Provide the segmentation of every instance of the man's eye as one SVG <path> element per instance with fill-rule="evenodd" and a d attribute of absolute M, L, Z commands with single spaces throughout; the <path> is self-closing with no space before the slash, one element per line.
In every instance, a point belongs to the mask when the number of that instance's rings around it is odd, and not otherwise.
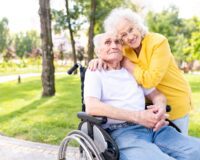
<path fill-rule="evenodd" d="M 106 41 L 105 44 L 108 45 L 111 43 L 110 41 Z"/>
<path fill-rule="evenodd" d="M 120 44 L 120 42 L 121 41 L 117 40 L 116 39 L 115 44 Z"/>

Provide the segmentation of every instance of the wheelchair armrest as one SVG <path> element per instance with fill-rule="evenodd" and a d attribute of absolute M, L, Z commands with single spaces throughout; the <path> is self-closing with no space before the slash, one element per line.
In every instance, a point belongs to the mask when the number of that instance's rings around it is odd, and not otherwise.
<path fill-rule="evenodd" d="M 166 107 L 166 112 L 170 112 L 171 111 L 171 107 L 172 106 L 168 105 Z"/>
<path fill-rule="evenodd" d="M 77 117 L 78 115 L 78 119 L 79 118 L 83 121 L 87 121 L 98 125 L 105 124 L 107 121 L 107 117 L 93 116 L 90 115 L 84 112 L 78 112 Z"/>

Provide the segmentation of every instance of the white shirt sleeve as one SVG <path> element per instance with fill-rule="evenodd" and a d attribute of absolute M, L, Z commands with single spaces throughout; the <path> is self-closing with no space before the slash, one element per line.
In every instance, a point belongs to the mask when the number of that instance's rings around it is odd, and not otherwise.
<path fill-rule="evenodd" d="M 101 82 L 100 77 L 98 73 L 100 72 L 98 71 L 90 71 L 88 68 L 85 74 L 84 87 L 84 98 L 87 97 L 94 97 L 99 99 L 100 101 L 101 97 L 101 84 L 102 86 Z"/>
<path fill-rule="evenodd" d="M 142 88 L 145 96 L 149 95 L 149 94 L 155 90 L 155 87 L 151 88 L 148 89 Z"/>

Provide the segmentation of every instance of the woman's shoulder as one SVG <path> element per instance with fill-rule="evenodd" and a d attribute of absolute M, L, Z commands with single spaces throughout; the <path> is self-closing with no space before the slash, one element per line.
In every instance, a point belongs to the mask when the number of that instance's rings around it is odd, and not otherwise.
<path fill-rule="evenodd" d="M 149 44 L 149 42 L 154 43 L 160 43 L 168 39 L 163 35 L 158 33 L 150 32 L 149 33 L 148 32 L 144 38 L 144 41 L 148 42 Z"/>

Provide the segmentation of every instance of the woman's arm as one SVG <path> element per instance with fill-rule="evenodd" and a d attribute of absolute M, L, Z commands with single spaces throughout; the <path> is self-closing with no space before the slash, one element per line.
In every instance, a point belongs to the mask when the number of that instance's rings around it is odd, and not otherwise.
<path fill-rule="evenodd" d="M 157 86 L 160 82 L 166 73 L 168 69 L 170 61 L 172 57 L 169 45 L 167 39 L 165 39 L 160 43 L 158 44 L 153 47 L 152 56 L 147 58 L 150 58 L 150 62 L 148 68 L 147 67 L 142 65 L 140 62 L 136 64 L 132 64 L 132 62 L 126 58 L 124 60 L 122 64 L 131 74 L 133 74 L 138 83 L 144 87 L 145 88 L 151 88 Z"/>

